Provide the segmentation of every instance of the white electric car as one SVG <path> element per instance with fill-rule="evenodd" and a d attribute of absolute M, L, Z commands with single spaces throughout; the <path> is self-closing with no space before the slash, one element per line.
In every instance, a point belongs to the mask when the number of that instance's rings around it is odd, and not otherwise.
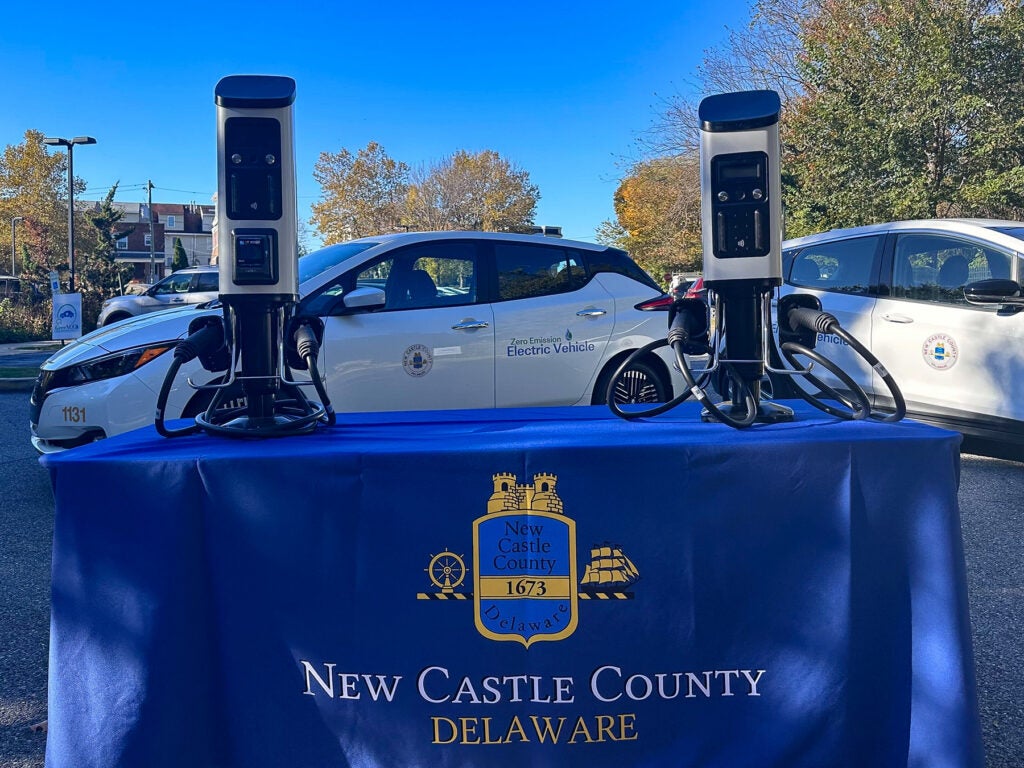
<path fill-rule="evenodd" d="M 338 412 L 564 405 L 603 402 L 614 369 L 634 350 L 667 334 L 666 314 L 637 308 L 669 302 L 655 282 L 620 249 L 547 237 L 477 232 L 432 232 L 371 237 L 330 246 L 299 259 L 300 312 L 322 318 L 325 328 L 320 364 L 331 401 Z M 148 314 L 102 327 L 61 350 L 44 363 L 31 398 L 31 441 L 40 452 L 58 451 L 153 423 L 157 394 L 171 360 L 170 352 L 199 314 L 221 315 L 220 307 L 202 305 Z M 683 384 L 666 349 L 640 360 L 619 383 L 616 396 L 621 402 L 657 402 L 669 399 Z M 194 361 L 182 367 L 169 398 L 166 419 L 193 416 L 205 408 L 210 392 L 192 388 L 218 379 Z"/>
<path fill-rule="evenodd" d="M 1023 222 L 951 219 L 895 222 L 828 232 L 784 242 L 784 292 L 813 293 L 846 330 L 868 347 L 889 371 L 907 400 L 908 416 L 959 431 L 969 436 L 1013 445 L 1024 452 L 1024 401 L 1015 397 L 1024 382 L 1024 232 Z M 892 405 L 885 383 L 837 336 L 818 334 L 817 349 L 849 372 L 877 406 Z M 776 396 L 786 396 L 786 385 L 798 379 L 772 377 Z M 821 379 L 841 390 L 842 384 L 826 371 L 820 370 Z"/>

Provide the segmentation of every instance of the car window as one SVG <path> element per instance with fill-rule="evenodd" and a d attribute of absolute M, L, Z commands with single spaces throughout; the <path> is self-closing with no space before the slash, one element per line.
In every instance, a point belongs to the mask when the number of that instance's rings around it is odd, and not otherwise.
<path fill-rule="evenodd" d="M 583 255 L 590 274 L 607 273 L 621 274 L 660 292 L 661 288 L 656 281 L 623 251 L 615 248 L 607 248 L 598 252 L 586 251 Z"/>
<path fill-rule="evenodd" d="M 1009 255 L 977 243 L 943 235 L 919 234 L 905 234 L 897 236 L 894 255 L 893 297 L 952 304 L 967 304 L 962 288 L 967 283 L 990 278 L 1009 278 L 1011 263 Z"/>
<path fill-rule="evenodd" d="M 494 246 L 495 261 L 498 278 L 498 300 L 510 300 L 555 294 L 575 290 L 586 283 L 586 275 L 579 254 L 569 249 L 516 243 L 497 242 Z"/>
<path fill-rule="evenodd" d="M 198 272 L 197 280 L 196 291 L 203 292 L 215 292 L 219 290 L 219 273 L 216 271 Z"/>
<path fill-rule="evenodd" d="M 153 295 L 159 295 L 184 293 L 189 291 L 193 274 L 187 273 L 176 273 L 156 284 L 153 289 Z"/>
<path fill-rule="evenodd" d="M 789 281 L 791 285 L 852 294 L 867 294 L 870 290 L 874 265 L 883 237 L 876 235 L 805 246 L 793 259 L 789 274 Z"/>
<path fill-rule="evenodd" d="M 385 290 L 386 303 L 382 310 L 410 309 L 471 304 L 477 302 L 477 279 L 478 271 L 475 246 L 467 242 L 452 241 L 409 246 L 367 263 L 347 272 L 304 303 L 303 311 L 319 315 L 334 311 L 340 306 L 339 298 L 359 287 L 374 287 Z"/>

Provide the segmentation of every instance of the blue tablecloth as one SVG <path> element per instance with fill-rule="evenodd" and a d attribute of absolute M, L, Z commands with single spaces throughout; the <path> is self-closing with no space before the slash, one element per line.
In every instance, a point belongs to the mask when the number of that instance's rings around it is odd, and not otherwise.
<path fill-rule="evenodd" d="M 147 429 L 42 459 L 52 475 L 56 498 L 47 759 L 48 768 L 245 766 L 665 766 L 952 767 L 982 765 L 958 506 L 959 436 L 916 424 L 841 423 L 797 405 L 798 421 L 740 431 L 700 422 L 693 406 L 641 423 L 620 421 L 603 408 L 343 415 L 339 427 L 303 437 L 257 441 L 198 436 L 168 440 Z"/>

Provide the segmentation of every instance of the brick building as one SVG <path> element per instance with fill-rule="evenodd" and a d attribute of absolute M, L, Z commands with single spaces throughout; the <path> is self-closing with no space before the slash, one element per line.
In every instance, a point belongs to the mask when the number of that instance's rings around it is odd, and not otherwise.
<path fill-rule="evenodd" d="M 145 203 L 114 202 L 113 206 L 124 213 L 118 231 L 133 231 L 116 241 L 116 258 L 118 262 L 130 263 L 135 268 L 131 277 L 145 283 L 154 282 L 169 273 L 174 251 L 174 241 L 179 237 L 188 257 L 190 266 L 211 264 L 212 234 L 215 209 L 214 205 L 153 203 L 152 207 L 153 231 L 150 230 L 150 211 Z M 153 242 L 152 267 L 155 274 L 151 276 L 151 237 Z"/>

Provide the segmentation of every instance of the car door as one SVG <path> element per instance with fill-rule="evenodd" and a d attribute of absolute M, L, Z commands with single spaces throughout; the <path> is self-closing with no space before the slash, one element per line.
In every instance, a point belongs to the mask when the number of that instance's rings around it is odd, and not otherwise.
<path fill-rule="evenodd" d="M 963 292 L 965 283 L 990 278 L 1009 278 L 1015 255 L 974 239 L 943 233 L 908 232 L 896 234 L 891 263 L 891 295 L 879 298 L 873 314 L 874 350 L 889 370 L 912 411 L 954 418 L 972 418 L 973 414 L 1023 419 L 1024 411 L 1013 395 L 1012 386 L 1024 378 L 1024 313 L 999 312 L 997 307 L 968 305 Z"/>
<path fill-rule="evenodd" d="M 492 257 L 497 277 L 497 296 L 493 306 L 495 337 L 495 399 L 498 407 L 574 404 L 584 395 L 603 357 L 614 327 L 615 318 L 613 297 L 595 280 L 588 280 L 582 257 L 577 251 L 560 246 L 494 241 Z"/>
<path fill-rule="evenodd" d="M 490 305 L 478 300 L 479 265 L 476 246 L 470 241 L 446 240 L 403 247 L 355 268 L 321 292 L 319 298 L 305 306 L 326 308 L 333 295 L 335 310 L 326 316 L 324 348 L 327 390 L 337 411 L 421 410 L 494 407 L 494 331 Z M 385 305 L 375 310 L 346 311 L 340 303 L 345 294 L 359 287 L 384 288 Z"/>
<path fill-rule="evenodd" d="M 219 292 L 219 272 L 214 270 L 195 272 L 193 282 L 190 290 L 186 297 L 187 304 L 201 304 L 218 298 Z"/>
<path fill-rule="evenodd" d="M 872 313 L 876 299 L 877 276 L 884 243 L 884 234 L 837 240 L 805 246 L 796 253 L 789 270 L 786 293 L 809 293 L 818 297 L 824 310 L 834 315 L 842 327 L 870 349 L 873 343 Z M 818 333 L 815 349 L 848 373 L 870 396 L 884 386 L 880 378 L 843 339 L 836 335 Z M 830 386 L 845 390 L 838 378 L 820 366 L 814 366 L 813 373 Z M 798 357 L 797 361 L 806 367 L 811 361 Z M 799 385 L 802 377 L 794 376 L 793 381 Z"/>
<path fill-rule="evenodd" d="M 158 282 L 147 292 L 142 303 L 145 311 L 149 312 L 183 305 L 187 303 L 194 273 L 179 272 L 171 275 Z"/>

